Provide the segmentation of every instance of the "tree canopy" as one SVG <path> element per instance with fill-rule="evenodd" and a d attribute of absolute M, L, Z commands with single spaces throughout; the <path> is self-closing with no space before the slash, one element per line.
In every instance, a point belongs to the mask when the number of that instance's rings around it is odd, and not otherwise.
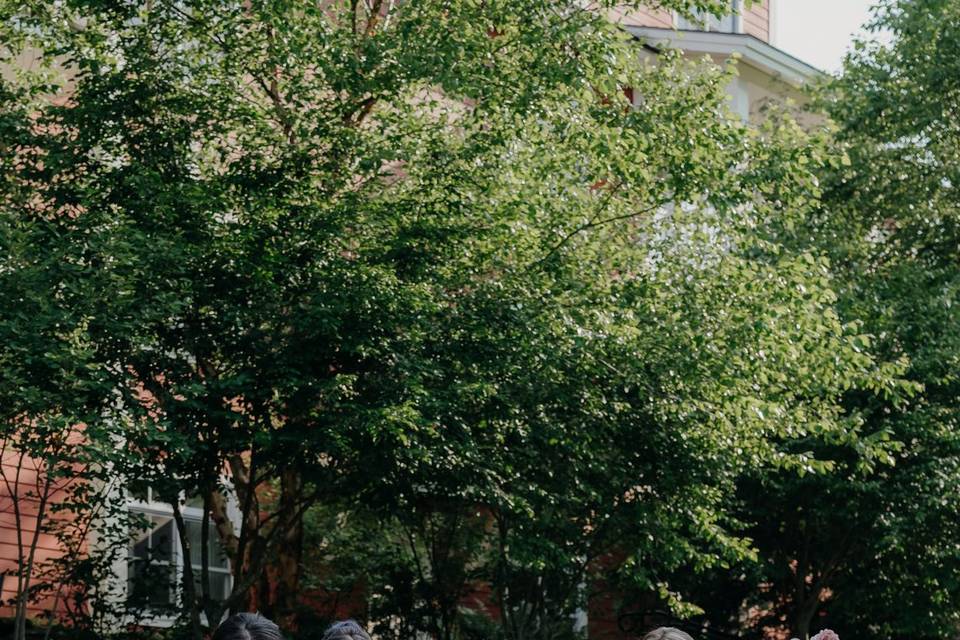
<path fill-rule="evenodd" d="M 957 118 L 960 39 L 960 4 L 936 0 L 890 1 L 876 7 L 871 30 L 886 36 L 859 42 L 846 59 L 842 73 L 824 86 L 818 104 L 832 119 L 833 156 L 844 160 L 824 166 L 822 205 L 796 232 L 796 245 L 820 247 L 830 258 L 841 318 L 863 322 L 861 331 L 872 336 L 868 349 L 879 360 L 905 362 L 904 378 L 919 392 L 909 403 L 858 391 L 845 394 L 843 405 L 862 418 L 867 439 L 886 442 L 879 455 L 865 453 L 859 446 L 811 438 L 806 444 L 822 459 L 835 461 L 833 474 L 799 476 L 761 470 L 749 473 L 741 483 L 734 512 L 752 525 L 748 532 L 758 549 L 760 562 L 747 568 L 735 588 L 720 593 L 715 586 L 732 584 L 727 575 L 712 581 L 712 615 L 721 624 L 736 620 L 745 602 L 753 606 L 752 626 L 789 627 L 797 636 L 826 625 L 843 636 L 948 638 L 956 636 L 958 603 L 957 513 L 960 508 L 958 466 L 958 291 L 957 232 L 960 131 Z"/>
<path fill-rule="evenodd" d="M 624 590 L 652 590 L 679 607 L 669 574 L 682 567 L 725 567 L 753 553 L 728 505 L 747 469 L 779 469 L 791 474 L 826 472 L 832 464 L 807 443 L 812 438 L 883 456 L 883 449 L 844 399 L 856 391 L 888 400 L 904 391 L 896 359 L 874 358 L 860 324 L 843 316 L 827 251 L 794 240 L 820 207 L 819 170 L 837 161 L 821 142 L 784 117 L 756 130 L 729 116 L 724 88 L 733 69 L 706 70 L 667 53 L 651 65 L 597 3 L 592 11 L 561 0 L 358 2 L 35 0 L 1 3 L 4 56 L 34 55 L 37 71 L 3 78 L 0 173 L 0 292 L 17 303 L 2 310 L 0 397 L 19 395 L 21 365 L 44 367 L 85 390 L 75 405 L 41 400 L 4 419 L 50 411 L 110 426 L 104 442 L 121 443 L 132 488 L 152 487 L 178 510 L 186 496 L 198 496 L 231 563 L 234 591 L 225 603 L 212 598 L 207 573 L 181 575 L 184 621 L 200 638 L 202 622 L 255 601 L 268 614 L 294 616 L 302 577 L 305 512 L 324 508 L 400 537 L 415 594 L 390 614 L 426 611 L 412 626 L 448 639 L 465 633 L 456 593 L 472 579 L 490 582 L 509 637 L 549 636 L 601 573 Z M 662 8 L 720 10 L 720 2 L 664 1 Z M 321 532 L 319 544 L 349 543 Z M 183 556 L 191 555 L 179 516 Z"/>

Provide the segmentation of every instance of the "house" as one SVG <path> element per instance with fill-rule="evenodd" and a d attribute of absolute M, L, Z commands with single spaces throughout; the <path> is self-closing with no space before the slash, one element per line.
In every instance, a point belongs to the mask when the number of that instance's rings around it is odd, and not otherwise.
<path fill-rule="evenodd" d="M 690 59 L 708 59 L 721 64 L 733 56 L 738 56 L 738 77 L 727 86 L 732 110 L 747 121 L 756 122 L 761 119 L 763 106 L 771 101 L 783 103 L 789 100 L 802 105 L 807 99 L 804 86 L 820 77 L 823 73 L 811 65 L 777 48 L 774 39 L 778 0 L 764 0 L 752 3 L 749 8 L 742 8 L 742 0 L 730 0 L 731 13 L 721 20 L 709 15 L 692 20 L 661 10 L 647 10 L 639 12 L 619 12 L 612 16 L 643 45 L 644 56 L 653 57 L 664 47 L 679 49 Z"/>
<path fill-rule="evenodd" d="M 748 122 L 761 119 L 763 106 L 770 101 L 805 100 L 804 85 L 817 78 L 821 72 L 777 48 L 772 41 L 778 0 L 761 0 L 744 9 L 740 0 L 731 0 L 729 14 L 721 18 L 704 15 L 688 18 L 661 10 L 612 11 L 610 17 L 637 40 L 637 53 L 655 62 L 659 51 L 667 47 L 680 49 L 690 59 L 707 59 L 720 63 L 736 55 L 739 74 L 727 87 L 732 111 Z M 200 557 L 182 558 L 171 508 L 148 491 L 126 497 L 128 508 L 146 519 L 151 526 L 132 540 L 127 554 L 115 564 L 117 581 L 123 585 L 140 570 L 150 558 L 175 572 L 187 563 L 199 569 Z M 18 567 L 23 557 L 23 536 L 37 531 L 37 517 L 34 499 L 24 500 L 31 507 L 15 516 L 13 505 L 38 483 L 38 471 L 28 469 L 12 483 L 0 486 L 0 573 L 4 578 L 0 595 L 5 603 L 16 596 Z M 595 598 L 586 611 L 581 612 L 576 623 L 586 629 L 590 638 L 615 638 L 627 636 L 618 623 L 620 605 L 615 594 L 607 593 Z M 214 546 L 209 556 L 215 560 L 211 569 L 214 595 L 229 593 L 231 579 L 228 567 Z M 39 560 L 44 561 L 63 553 L 55 537 L 42 532 L 37 538 L 36 548 Z M 203 512 L 188 501 L 183 511 L 188 535 L 198 535 Z M 147 595 L 158 606 L 174 604 L 178 595 L 164 585 Z M 60 611 L 63 603 L 53 599 L 39 602 L 30 610 L 34 616 Z M 5 456 L 0 462 L 13 478 L 21 461 Z M 160 618 L 156 623 L 165 624 L 170 621 Z M 2 613 L 9 616 L 11 609 L 7 608 Z"/>

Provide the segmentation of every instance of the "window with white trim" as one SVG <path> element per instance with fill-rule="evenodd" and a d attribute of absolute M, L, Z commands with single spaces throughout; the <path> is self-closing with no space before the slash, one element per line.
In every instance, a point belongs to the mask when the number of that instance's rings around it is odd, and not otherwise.
<path fill-rule="evenodd" d="M 190 561 L 198 595 L 201 591 L 203 508 L 200 499 L 187 499 L 181 508 L 186 531 L 190 544 L 190 558 L 185 560 L 171 505 L 158 500 L 150 488 L 145 494 L 129 495 L 128 504 L 129 511 L 140 515 L 146 520 L 147 528 L 134 532 L 129 546 L 127 564 L 127 593 L 129 598 L 144 602 L 159 613 L 177 607 L 180 602 L 183 571 L 186 561 Z M 229 562 L 219 542 L 215 529 L 211 526 L 207 550 L 210 591 L 211 598 L 223 602 L 229 596 L 232 586 Z"/>
<path fill-rule="evenodd" d="M 700 9 L 694 10 L 690 18 L 678 13 L 676 17 L 677 29 L 726 33 L 738 33 L 738 15 L 741 3 L 737 0 L 730 0 L 730 12 L 720 17 Z"/>

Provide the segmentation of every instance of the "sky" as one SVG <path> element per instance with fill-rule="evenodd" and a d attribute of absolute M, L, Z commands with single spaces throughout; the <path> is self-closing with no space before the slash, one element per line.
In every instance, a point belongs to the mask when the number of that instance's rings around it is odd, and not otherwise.
<path fill-rule="evenodd" d="M 840 69 L 843 55 L 852 42 L 855 33 L 862 33 L 861 27 L 870 17 L 869 9 L 877 0 L 775 0 L 775 22 L 772 44 L 777 47 L 825 71 L 834 72 Z"/>

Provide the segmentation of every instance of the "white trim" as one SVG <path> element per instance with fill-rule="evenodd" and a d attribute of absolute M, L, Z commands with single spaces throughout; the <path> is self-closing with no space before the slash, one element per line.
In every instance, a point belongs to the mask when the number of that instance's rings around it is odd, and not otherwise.
<path fill-rule="evenodd" d="M 587 636 L 589 628 L 589 616 L 588 609 L 583 606 L 578 606 L 572 615 L 573 629 L 575 635 L 582 638 Z M 586 587 L 586 583 L 582 581 L 578 583 L 577 589 L 579 597 L 583 598 L 587 595 Z"/>
<path fill-rule="evenodd" d="M 745 122 L 749 121 L 750 113 L 750 103 L 749 94 L 744 84 L 743 80 L 739 77 L 733 77 L 726 87 L 726 90 L 731 97 L 730 109 L 735 113 Z"/>
<path fill-rule="evenodd" d="M 102 595 L 113 599 L 127 598 L 130 545 L 118 545 L 111 555 L 112 575 L 97 589 Z M 149 493 L 147 502 L 130 495 L 120 482 L 110 488 L 110 499 L 116 503 L 118 508 L 146 515 L 172 517 L 173 510 L 171 505 L 152 499 Z M 136 620 L 125 618 L 106 622 L 110 631 L 119 630 L 131 624 L 160 629 L 170 627 L 176 622 L 176 618 L 156 612 L 145 611 L 143 616 Z M 240 525 L 240 511 L 230 478 L 222 478 L 227 497 L 227 515 L 236 527 Z M 176 568 L 179 578 L 184 558 L 178 537 L 179 533 L 174 526 L 170 565 Z M 181 495 L 181 511 L 185 519 L 195 522 L 202 522 L 203 510 L 197 507 L 187 506 Z M 232 583 L 232 571 L 218 567 L 210 567 L 213 573 L 229 575 L 228 588 Z M 91 527 L 91 544 L 95 543 L 98 537 L 97 527 Z M 117 526 L 117 521 L 104 521 L 102 527 Z M 181 597 L 179 581 L 175 586 L 177 598 Z M 201 611 L 201 621 L 206 624 L 206 615 Z M 211 535 L 216 535 L 215 531 L 211 528 Z"/>
<path fill-rule="evenodd" d="M 778 18 L 779 20 L 779 0 L 768 0 L 768 40 L 771 45 L 775 47 L 778 45 L 780 39 Z"/>
<path fill-rule="evenodd" d="M 180 581 L 185 563 L 191 561 L 184 557 L 179 530 L 174 525 L 171 529 L 172 536 L 170 566 L 175 570 L 176 580 L 172 585 L 176 601 L 173 605 L 179 608 L 182 595 Z M 148 489 L 151 493 L 147 502 L 128 496 L 126 500 L 126 506 L 128 510 L 148 516 L 174 517 L 172 505 L 153 499 L 152 490 Z M 176 621 L 176 617 L 161 613 L 147 614 L 141 623 L 148 627 L 165 628 L 172 626 Z M 181 505 L 180 510 L 184 520 L 200 523 L 203 519 L 204 513 L 202 508 L 187 506 L 185 498 L 181 493 L 180 499 Z M 210 566 L 210 572 L 227 576 L 227 587 L 232 589 L 232 573 L 227 560 L 227 568 Z M 123 576 L 124 587 L 128 584 L 129 573 L 130 549 L 128 546 L 124 559 Z M 232 511 L 240 512 L 235 508 L 230 510 L 232 500 L 228 500 L 228 516 L 233 517 Z M 201 619 L 206 623 L 205 613 L 201 612 Z M 210 532 L 215 535 L 215 531 Z"/>
<path fill-rule="evenodd" d="M 694 14 L 699 14 L 704 23 L 704 29 L 698 29 L 695 24 L 691 24 L 679 10 L 672 11 L 672 21 L 674 28 L 681 30 L 693 30 L 723 33 L 743 33 L 743 20 L 742 16 L 743 0 L 729 0 L 728 12 L 718 17 L 712 14 L 697 10 L 693 10 Z M 719 20 L 717 25 L 710 24 L 714 20 Z"/>
<path fill-rule="evenodd" d="M 731 0 L 729 8 L 730 12 L 719 16 L 700 10 L 693 10 L 695 18 L 691 20 L 678 11 L 673 11 L 673 24 L 676 29 L 683 30 L 723 33 L 730 33 L 737 32 L 738 26 L 738 17 L 734 10 L 736 0 Z"/>
<path fill-rule="evenodd" d="M 674 47 L 689 52 L 711 54 L 726 56 L 739 55 L 743 63 L 756 68 L 795 87 L 800 87 L 823 76 L 823 72 L 815 67 L 792 56 L 781 50 L 750 35 L 715 32 L 680 30 L 646 27 L 626 27 L 630 34 L 655 48 Z"/>

